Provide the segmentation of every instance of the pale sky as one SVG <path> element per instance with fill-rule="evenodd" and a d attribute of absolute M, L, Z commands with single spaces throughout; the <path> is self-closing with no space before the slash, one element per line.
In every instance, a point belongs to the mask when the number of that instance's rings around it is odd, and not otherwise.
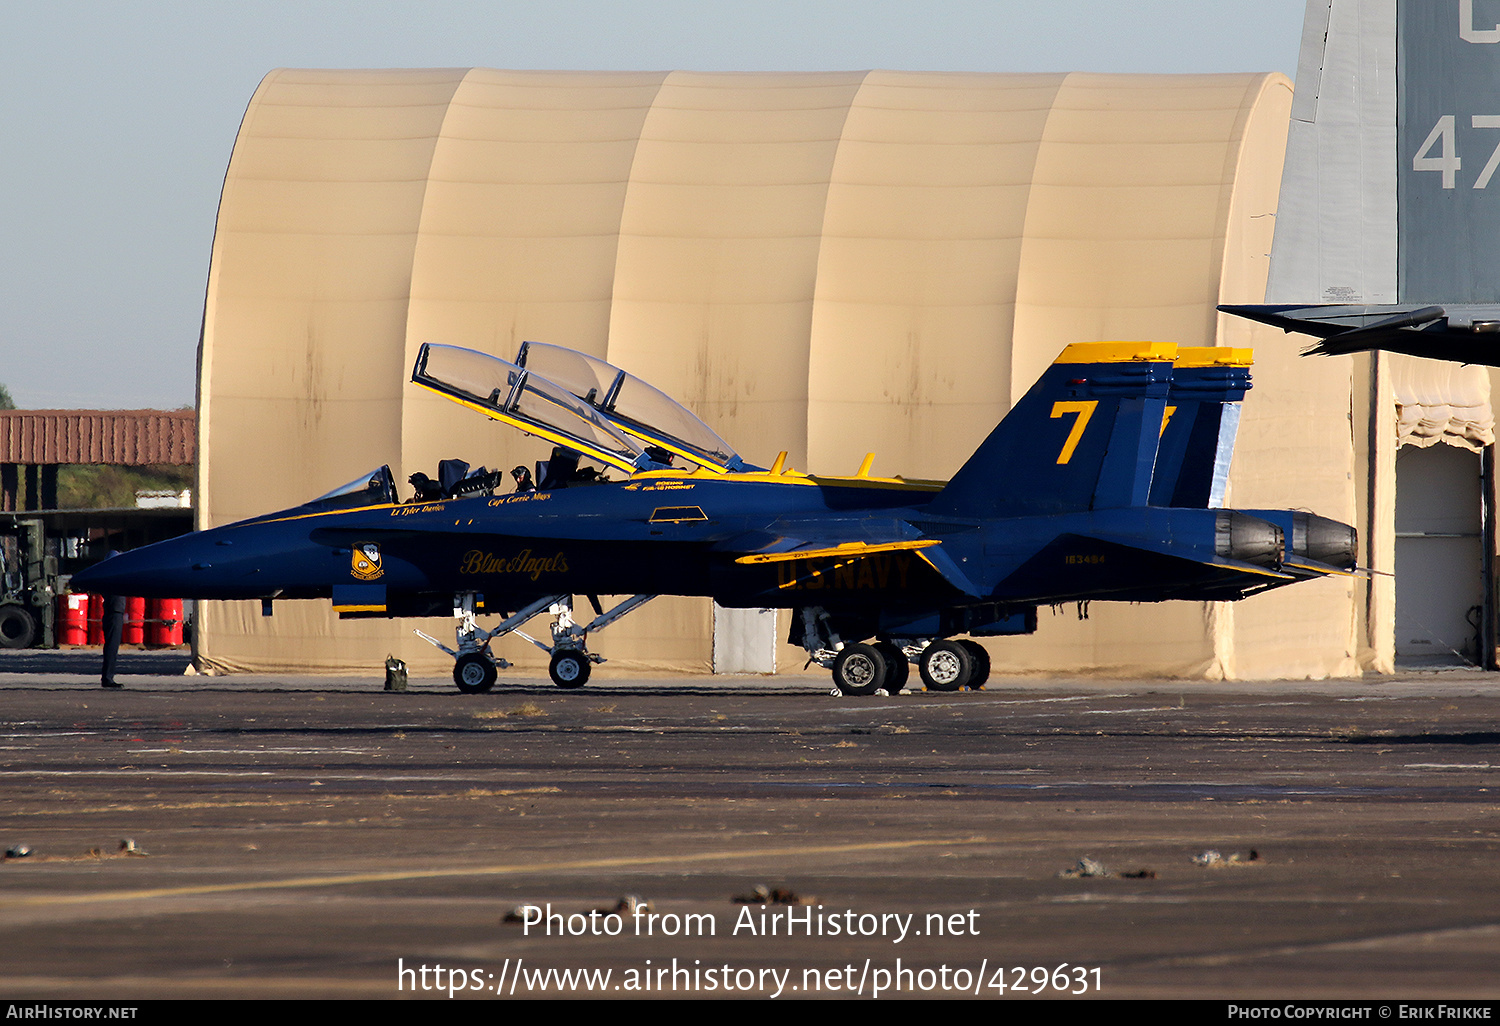
<path fill-rule="evenodd" d="M 1295 70 L 1305 0 L 743 0 L 423 0 L 415 3 L 335 0 L 159 0 L 8 0 L 0 5 L 0 351 L 0 377 L 21 407 L 175 408 L 194 402 L 196 355 L 218 197 L 242 114 L 261 77 L 276 67 L 472 67 L 590 70 L 801 70 L 1070 71 L 1194 73 Z"/>

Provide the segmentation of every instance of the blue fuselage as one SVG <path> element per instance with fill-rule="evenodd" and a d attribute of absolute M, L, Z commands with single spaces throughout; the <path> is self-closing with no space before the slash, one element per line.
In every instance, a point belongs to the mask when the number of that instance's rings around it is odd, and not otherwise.
<path fill-rule="evenodd" d="M 981 520 L 928 514 L 932 491 L 871 480 L 715 476 L 655 473 L 607 484 L 532 493 L 332 509 L 304 506 L 200 532 L 117 556 L 75 577 L 76 589 L 115 594 L 215 599 L 332 598 L 338 607 L 420 616 L 423 596 L 441 606 L 458 593 L 481 593 L 486 611 L 511 610 L 548 594 L 666 594 L 711 596 L 725 606 L 792 607 L 807 605 L 877 607 L 894 610 L 994 603 L 1022 605 L 1102 598 L 1150 601 L 1171 598 L 1234 598 L 1280 580 L 1221 565 L 1222 518 L 1244 516 L 1216 510 L 1132 508 Z M 863 543 L 883 547 L 853 560 L 830 555 L 828 547 Z"/>

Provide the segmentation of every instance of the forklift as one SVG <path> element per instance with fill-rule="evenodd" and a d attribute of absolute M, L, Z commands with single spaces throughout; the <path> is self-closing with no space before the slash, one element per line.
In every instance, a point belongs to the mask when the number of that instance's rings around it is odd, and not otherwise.
<path fill-rule="evenodd" d="M 55 598 L 66 586 L 66 579 L 59 580 L 57 556 L 46 553 L 46 533 L 41 520 L 13 520 L 13 531 L 0 538 L 0 648 L 19 649 L 34 647 L 55 648 Z"/>

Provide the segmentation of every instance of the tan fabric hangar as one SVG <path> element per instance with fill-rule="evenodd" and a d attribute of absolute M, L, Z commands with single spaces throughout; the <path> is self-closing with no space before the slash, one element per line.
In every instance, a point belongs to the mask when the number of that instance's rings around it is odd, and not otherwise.
<path fill-rule="evenodd" d="M 1301 359 L 1296 337 L 1215 312 L 1217 304 L 1263 298 L 1292 94 L 1281 74 L 1181 76 L 860 73 L 571 73 L 464 70 L 273 71 L 254 94 L 236 142 L 217 219 L 200 360 L 200 527 L 294 505 L 388 462 L 399 480 L 453 457 L 499 469 L 545 457 L 544 446 L 408 384 L 420 343 L 456 344 L 510 358 L 524 339 L 571 346 L 621 365 L 690 405 L 751 461 L 768 465 L 783 448 L 798 469 L 852 474 L 871 450 L 876 474 L 949 477 L 1051 360 L 1069 342 L 1136 339 L 1256 348 L 1256 362 L 1230 479 L 1229 506 L 1306 509 L 1359 526 L 1367 562 L 1388 567 L 1395 434 L 1371 426 L 1370 409 L 1395 407 L 1388 379 L 1372 386 L 1371 360 Z M 1322 677 L 1390 667 L 1394 596 L 1390 581 L 1332 577 L 1229 604 L 1094 605 L 1042 611 L 1037 635 L 988 642 L 998 671 L 1211 677 Z M 283 602 L 265 619 L 256 603 L 205 603 L 197 641 L 201 661 L 222 670 L 374 671 L 390 652 L 422 672 L 447 673 L 452 661 L 413 635 L 414 626 L 451 638 L 445 621 L 338 621 L 326 602 Z M 597 637 L 605 671 L 711 670 L 717 617 L 709 600 L 663 597 Z M 545 666 L 543 653 L 511 636 L 496 651 L 524 668 Z M 801 670 L 806 653 L 779 643 L 777 669 Z"/>

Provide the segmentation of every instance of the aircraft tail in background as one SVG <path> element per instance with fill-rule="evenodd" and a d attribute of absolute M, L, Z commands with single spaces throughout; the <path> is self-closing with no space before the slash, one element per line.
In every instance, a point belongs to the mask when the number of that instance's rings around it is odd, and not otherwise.
<path fill-rule="evenodd" d="M 1319 338 L 1307 352 L 1329 355 L 1378 350 L 1500 367 L 1500 91 L 1500 0 L 1308 0 L 1266 298 L 1266 305 L 1223 305 L 1220 310 Z"/>

